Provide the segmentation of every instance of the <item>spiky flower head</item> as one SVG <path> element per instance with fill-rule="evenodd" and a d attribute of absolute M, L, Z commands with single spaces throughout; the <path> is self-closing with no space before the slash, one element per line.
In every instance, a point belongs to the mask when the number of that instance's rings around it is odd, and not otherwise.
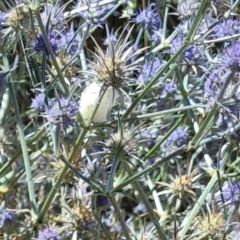
<path fill-rule="evenodd" d="M 48 227 L 39 232 L 39 234 L 37 240 L 59 240 L 61 239 L 57 232 L 57 230 L 51 227 Z"/>
<path fill-rule="evenodd" d="M 73 126 L 75 124 L 76 120 L 76 116 L 78 112 L 78 103 L 74 101 L 70 101 L 67 99 L 63 97 L 60 97 L 60 98 L 53 102 L 49 109 L 46 111 L 46 115 L 49 121 L 50 122 L 56 126 L 54 127 L 60 126 L 65 132 L 69 126 Z"/>
<path fill-rule="evenodd" d="M 222 238 L 226 227 L 226 225 L 223 214 L 222 212 L 217 212 L 214 208 L 210 213 L 210 211 L 206 214 L 203 215 L 205 216 L 199 216 L 195 218 L 194 223 L 194 229 L 193 236 L 197 239 L 210 239 L 217 240 Z"/>
<path fill-rule="evenodd" d="M 48 50 L 43 38 L 42 34 L 38 34 L 36 37 L 36 41 L 35 39 L 33 46 L 34 51 L 38 53 L 40 52 L 44 52 L 48 57 L 49 53 Z M 59 48 L 58 41 L 56 37 L 55 33 L 52 32 L 48 34 L 48 40 L 52 49 L 52 50 L 55 55 L 57 53 Z"/>
<path fill-rule="evenodd" d="M 132 81 L 133 71 L 138 70 L 138 66 L 133 62 L 131 63 L 130 59 L 135 57 L 142 52 L 142 49 L 134 51 L 134 45 L 131 46 L 128 40 L 132 31 L 133 27 L 127 32 L 127 28 L 124 28 L 118 39 L 117 43 L 114 44 L 111 39 L 108 30 L 108 39 L 109 37 L 108 43 L 109 43 L 105 52 L 102 50 L 95 40 L 94 40 L 96 47 L 96 53 L 92 53 L 95 58 L 96 62 L 94 62 L 90 65 L 91 71 L 87 73 L 95 77 L 96 80 L 102 83 L 107 86 L 111 86 L 117 89 L 123 86 L 124 82 L 128 81 Z"/>
<path fill-rule="evenodd" d="M 134 137 L 133 132 L 127 129 L 123 129 L 122 132 L 120 129 L 118 132 L 110 134 L 110 138 L 105 141 L 104 145 L 104 149 L 107 153 L 115 155 L 118 155 L 119 153 L 123 156 L 132 156 L 136 153 L 137 149 L 137 144 Z"/>
<path fill-rule="evenodd" d="M 151 3 L 147 8 L 142 11 L 141 11 L 139 15 L 137 15 L 136 19 L 136 23 L 143 24 L 145 30 L 146 29 L 151 29 L 156 30 L 160 29 L 161 25 L 161 21 L 159 13 L 156 11 L 156 7 L 154 6 L 157 4 Z"/>
<path fill-rule="evenodd" d="M 25 30 L 29 28 L 29 11 L 28 7 L 23 4 L 19 4 L 21 5 L 14 7 L 16 8 L 12 8 L 8 14 L 6 16 L 6 25 L 8 25 L 15 29 L 21 29 Z"/>
<path fill-rule="evenodd" d="M 165 187 L 165 190 L 164 190 L 158 193 L 161 195 L 166 194 L 168 199 L 168 203 L 170 207 L 175 207 L 175 210 L 179 209 L 180 206 L 185 206 L 185 207 L 192 204 L 196 201 L 197 197 L 197 191 L 196 190 L 200 188 L 198 181 L 198 180 L 201 176 L 202 175 L 197 175 L 198 169 L 193 170 L 190 174 L 183 175 L 179 175 L 175 176 L 175 178 L 171 175 L 169 175 L 170 183 L 162 182 L 159 183 L 159 187 Z"/>

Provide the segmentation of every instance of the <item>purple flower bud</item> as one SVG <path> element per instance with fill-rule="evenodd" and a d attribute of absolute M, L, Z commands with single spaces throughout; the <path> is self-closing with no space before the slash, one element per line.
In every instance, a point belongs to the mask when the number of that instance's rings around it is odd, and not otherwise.
<path fill-rule="evenodd" d="M 4 210 L 3 211 L 1 215 L 0 228 L 4 227 L 8 228 L 14 225 L 16 221 L 16 215 L 6 209 Z"/>
<path fill-rule="evenodd" d="M 50 227 L 49 227 L 39 232 L 39 234 L 37 240 L 60 240 L 60 236 L 58 235 L 56 230 L 54 228 Z"/>
<path fill-rule="evenodd" d="M 40 34 L 39 33 L 36 37 L 36 39 L 33 45 L 33 47 L 35 51 L 35 52 L 39 53 L 40 52 L 45 52 L 47 56 L 48 54 L 49 56 L 49 53 L 46 46 L 42 35 Z M 50 33 L 48 34 L 48 38 L 51 48 L 52 46 L 53 53 L 56 54 L 58 50 L 58 42 L 55 34 L 54 33 Z"/>
<path fill-rule="evenodd" d="M 155 4 L 151 3 L 147 8 L 140 12 L 140 13 L 136 18 L 136 23 L 139 23 L 144 25 L 144 29 L 152 29 L 156 30 L 160 29 L 161 25 L 161 20 L 158 12 L 156 12 Z"/>
<path fill-rule="evenodd" d="M 96 206 L 99 208 L 108 208 L 110 205 L 110 201 L 108 197 L 106 196 L 101 195 L 97 195 L 96 202 Z"/>

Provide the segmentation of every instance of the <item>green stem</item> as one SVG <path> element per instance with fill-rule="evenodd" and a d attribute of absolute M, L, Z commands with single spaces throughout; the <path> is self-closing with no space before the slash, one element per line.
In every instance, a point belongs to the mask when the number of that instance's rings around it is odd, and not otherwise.
<path fill-rule="evenodd" d="M 24 134 L 21 120 L 19 116 L 20 116 L 20 114 L 19 110 L 16 96 L 13 83 L 13 82 L 12 78 L 9 84 L 10 94 L 11 94 L 14 107 L 15 111 L 16 121 L 19 134 L 20 141 L 21 145 L 22 153 L 24 161 L 24 164 L 26 172 L 26 177 L 28 189 L 29 196 L 31 209 L 32 213 L 34 218 L 37 218 L 38 213 L 36 199 L 35 200 L 34 188 L 34 184 L 33 184 L 31 171 L 30 160 L 27 149 L 27 145 L 26 143 Z"/>
<path fill-rule="evenodd" d="M 113 195 L 109 195 L 110 200 L 113 206 L 116 213 L 118 219 L 121 225 L 123 233 L 125 236 L 127 240 L 131 240 L 131 238 L 128 232 L 128 230 L 124 221 L 122 217 L 122 215 L 119 209 L 119 206 L 116 201 L 114 196 Z"/>
<path fill-rule="evenodd" d="M 162 240 L 167 240 L 166 236 L 165 235 L 163 230 L 159 224 L 159 220 L 156 216 L 150 203 L 149 202 L 148 198 L 145 193 L 141 186 L 137 180 L 134 180 L 132 183 L 135 188 L 138 192 L 139 196 L 144 204 L 148 211 L 149 216 L 151 219 L 156 228 L 158 235 L 158 237 Z M 131 168 L 127 163 L 126 161 L 122 161 L 129 176 L 133 176 L 134 174 Z"/>

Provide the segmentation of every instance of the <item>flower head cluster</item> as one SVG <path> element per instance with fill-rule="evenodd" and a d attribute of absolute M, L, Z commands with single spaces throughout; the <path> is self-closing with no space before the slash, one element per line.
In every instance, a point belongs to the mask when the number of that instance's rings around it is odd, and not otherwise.
<path fill-rule="evenodd" d="M 39 232 L 39 234 L 37 240 L 59 240 L 61 239 L 56 230 L 57 229 L 51 228 L 53 227 L 49 227 Z"/>
<path fill-rule="evenodd" d="M 45 43 L 42 35 L 40 34 L 38 34 L 34 43 L 33 46 L 34 51 L 38 53 L 41 52 L 43 52 L 47 54 L 45 55 L 49 55 L 49 53 L 47 47 Z M 53 32 L 48 34 L 48 40 L 52 49 L 54 54 L 56 54 L 57 53 L 59 48 L 58 41 L 56 36 Z"/>
<path fill-rule="evenodd" d="M 148 61 L 143 64 L 142 68 L 137 80 L 139 84 L 143 84 L 149 82 L 156 74 L 160 69 L 162 65 L 162 63 L 159 58 L 157 58 L 155 57 L 152 61 Z"/>
<path fill-rule="evenodd" d="M 161 25 L 161 20 L 158 12 L 156 11 L 155 4 L 151 3 L 147 8 L 142 11 L 141 11 L 139 15 L 137 15 L 136 19 L 136 23 L 144 24 L 143 25 L 145 30 L 146 29 L 151 29 L 156 30 L 160 29 Z"/>
<path fill-rule="evenodd" d="M 180 147 L 186 144 L 188 139 L 188 128 L 187 126 L 183 126 L 174 130 L 168 138 L 164 141 L 163 146 L 165 148 L 167 148 L 171 146 L 171 145 L 175 145 L 176 147 Z"/>
<path fill-rule="evenodd" d="M 68 99 L 62 97 L 60 98 L 54 102 L 52 104 L 48 110 L 47 110 L 46 114 L 49 121 L 56 126 L 60 126 L 63 130 L 66 130 L 69 126 L 73 126 L 75 124 L 76 120 L 76 116 L 78 112 L 78 106 L 77 102 L 73 101 L 69 101 Z"/>

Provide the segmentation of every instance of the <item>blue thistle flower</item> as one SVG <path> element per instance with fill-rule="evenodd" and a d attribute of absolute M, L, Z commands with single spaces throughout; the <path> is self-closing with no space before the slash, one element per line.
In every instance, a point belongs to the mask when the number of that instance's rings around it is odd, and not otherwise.
<path fill-rule="evenodd" d="M 160 69 L 162 65 L 162 63 L 159 58 L 155 58 L 151 61 L 149 61 L 143 64 L 142 69 L 139 76 L 137 81 L 139 84 L 143 84 L 149 82 L 155 75 Z"/>
<path fill-rule="evenodd" d="M 11 212 L 6 209 L 4 210 L 3 211 L 1 215 L 0 228 L 7 228 L 11 227 L 15 224 L 16 220 L 16 216 L 15 214 Z"/>
<path fill-rule="evenodd" d="M 239 207 L 240 205 L 240 182 L 239 180 L 234 182 L 231 182 L 229 179 L 227 187 L 225 189 L 224 188 L 222 194 L 226 204 L 233 206 Z"/>
<path fill-rule="evenodd" d="M 49 227 L 39 232 L 39 234 L 37 240 L 60 240 L 60 237 L 55 229 L 51 227 Z"/>
<path fill-rule="evenodd" d="M 168 83 L 165 83 L 162 85 L 161 92 L 162 97 L 167 95 L 171 95 L 177 93 L 177 87 L 176 83 L 172 82 Z"/>
<path fill-rule="evenodd" d="M 210 34 L 210 38 L 214 37 L 221 38 L 227 36 L 229 36 L 240 33 L 240 22 L 231 18 L 225 20 L 219 24 L 218 24 L 214 27 L 211 36 Z"/>
<path fill-rule="evenodd" d="M 183 126 L 174 130 L 168 138 L 164 141 L 163 146 L 165 148 L 167 148 L 171 146 L 172 145 L 177 146 L 175 147 L 180 147 L 186 144 L 188 139 L 188 128 L 187 126 Z"/>
<path fill-rule="evenodd" d="M 222 69 L 230 70 L 232 72 L 239 72 L 240 70 L 240 42 L 236 41 L 237 42 L 233 42 L 225 51 L 220 58 L 221 59 L 221 63 Z"/>
<path fill-rule="evenodd" d="M 17 221 L 16 221 L 17 219 L 15 214 L 11 212 L 6 209 L 5 208 L 2 212 L 0 222 L 0 229 L 2 229 L 7 233 L 11 233 L 15 232 L 16 225 Z"/>
<path fill-rule="evenodd" d="M 140 12 L 136 19 L 135 18 L 136 23 L 143 24 L 145 30 L 146 29 L 151 29 L 156 30 L 160 29 L 161 25 L 161 21 L 159 13 L 156 11 L 155 4 L 151 3 L 147 8 Z"/>
<path fill-rule="evenodd" d="M 48 120 L 56 126 L 61 126 L 61 128 L 65 131 L 69 126 L 73 126 L 75 124 L 76 120 L 76 116 L 78 112 L 78 103 L 74 101 L 69 101 L 69 100 L 62 97 L 63 98 L 60 98 L 54 102 L 52 104 L 46 113 Z"/>
<path fill-rule="evenodd" d="M 36 39 L 33 45 L 34 51 L 38 53 L 41 52 L 45 52 L 47 56 L 48 54 L 49 56 L 49 53 L 46 46 L 42 35 L 40 34 L 39 33 L 36 37 Z M 54 53 L 55 54 L 57 53 L 58 49 L 59 48 L 57 39 L 55 34 L 53 33 L 49 33 L 48 35 L 48 39 Z"/>

